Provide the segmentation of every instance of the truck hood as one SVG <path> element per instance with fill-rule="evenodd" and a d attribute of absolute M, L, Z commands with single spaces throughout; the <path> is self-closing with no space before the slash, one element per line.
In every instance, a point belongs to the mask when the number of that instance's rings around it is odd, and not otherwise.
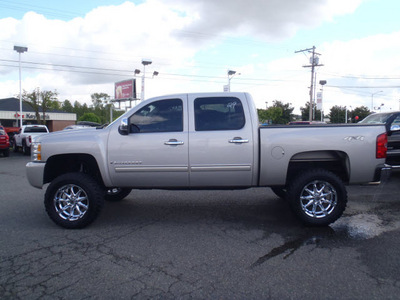
<path fill-rule="evenodd" d="M 83 142 L 88 140 L 100 134 L 104 133 L 105 129 L 97 129 L 94 127 L 89 128 L 70 130 L 66 130 L 53 132 L 35 137 L 35 142 L 49 143 L 61 141 L 72 141 L 76 142 L 81 141 Z"/>

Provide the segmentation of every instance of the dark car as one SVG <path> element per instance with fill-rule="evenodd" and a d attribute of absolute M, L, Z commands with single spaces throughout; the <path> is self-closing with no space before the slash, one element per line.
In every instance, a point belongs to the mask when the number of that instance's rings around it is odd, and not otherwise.
<path fill-rule="evenodd" d="M 396 111 L 396 112 L 376 113 L 371 114 L 358 123 L 371 124 L 376 124 L 381 123 L 385 124 L 388 134 L 388 147 L 387 158 L 386 162 L 391 165 L 400 168 L 400 111 Z"/>
<path fill-rule="evenodd" d="M 5 157 L 8 157 L 9 155 L 9 150 L 10 146 L 9 137 L 5 130 L 6 129 L 2 126 L 0 126 L 0 152 L 2 152 Z"/>

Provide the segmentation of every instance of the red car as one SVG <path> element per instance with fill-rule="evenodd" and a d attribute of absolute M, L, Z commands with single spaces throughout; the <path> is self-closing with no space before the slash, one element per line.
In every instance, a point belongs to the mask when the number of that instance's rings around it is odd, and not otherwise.
<path fill-rule="evenodd" d="M 10 145 L 9 141 L 9 137 L 5 130 L 6 129 L 2 126 L 0 126 L 0 152 L 2 152 L 5 157 L 8 157 L 9 155 L 9 149 Z"/>

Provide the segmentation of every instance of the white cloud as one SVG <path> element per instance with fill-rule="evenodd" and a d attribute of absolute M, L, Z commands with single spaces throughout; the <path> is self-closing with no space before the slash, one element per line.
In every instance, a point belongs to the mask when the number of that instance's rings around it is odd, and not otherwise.
<path fill-rule="evenodd" d="M 278 0 L 258 0 L 249 2 L 241 0 L 193 0 L 189 1 L 185 0 L 167 0 L 163 3 L 169 3 L 177 9 L 184 9 L 187 14 L 193 16 L 192 21 L 186 28 L 189 32 L 193 32 L 193 38 L 197 38 L 196 33 L 200 32 L 209 34 L 211 39 L 216 35 L 226 33 L 235 35 L 239 33 L 244 35 L 251 34 L 271 40 L 281 40 L 292 36 L 300 29 L 315 26 L 326 20 L 332 20 L 336 16 L 351 13 L 361 4 L 362 0 L 288 0 L 284 1 Z"/>
<path fill-rule="evenodd" d="M 222 91 L 222 85 L 226 83 L 225 70 L 233 66 L 243 73 L 232 80 L 232 91 L 250 91 L 260 107 L 264 107 L 266 101 L 279 100 L 292 103 L 297 109 L 309 100 L 310 71 L 300 66 L 308 63 L 307 58 L 300 54 L 288 53 L 286 58 L 273 61 L 253 50 L 250 44 L 235 62 L 228 59 L 219 63 L 213 63 L 212 55 L 218 52 L 217 46 L 230 38 L 235 39 L 224 52 L 237 51 L 236 45 L 240 45 L 242 36 L 258 39 L 260 45 L 270 46 L 272 41 L 287 39 L 300 30 L 335 20 L 335 16 L 350 14 L 361 4 L 362 0 L 293 0 L 289 1 L 271 0 L 246 1 L 176 0 L 149 0 L 140 4 L 126 2 L 117 6 L 103 6 L 92 10 L 86 16 L 66 21 L 50 19 L 33 12 L 27 13 L 21 21 L 10 18 L 0 20 L 0 55 L 7 60 L 18 60 L 17 53 L 11 50 L 14 44 L 22 43 L 30 48 L 22 56 L 22 60 L 33 64 L 23 64 L 23 89 L 30 91 L 37 87 L 47 90 L 57 90 L 60 94 L 60 100 L 69 99 L 90 102 L 90 94 L 96 92 L 113 93 L 113 83 L 133 76 L 133 69 L 142 69 L 141 58 L 150 58 L 154 63 L 147 68 L 149 78 L 153 70 L 160 71 L 160 76 L 153 79 L 146 79 L 146 97 L 169 93 L 199 91 Z M 336 41 L 317 46 L 322 55 L 321 62 L 326 65 L 317 71 L 330 83 L 343 84 L 349 80 L 331 74 L 399 74 L 399 63 L 395 58 L 400 50 L 400 32 L 387 35 L 381 35 L 346 42 Z M 18 93 L 18 63 L 6 63 L 14 67 L 0 67 L 0 98 L 13 96 Z M 344 105 L 350 101 L 359 104 L 364 103 L 369 94 L 350 94 L 347 90 L 325 89 L 326 109 L 335 104 Z M 206 53 L 211 58 L 208 65 L 197 60 L 199 55 Z M 212 76 L 222 76 L 217 78 L 174 76 L 169 74 Z M 252 81 L 248 78 L 265 78 L 265 81 Z M 386 93 L 387 100 L 397 95 Z M 140 79 L 137 87 L 140 91 Z"/>

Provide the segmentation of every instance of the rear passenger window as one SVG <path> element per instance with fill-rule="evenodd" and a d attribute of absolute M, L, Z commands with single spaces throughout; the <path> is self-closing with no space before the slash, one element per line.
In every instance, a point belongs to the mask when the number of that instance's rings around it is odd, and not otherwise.
<path fill-rule="evenodd" d="M 223 130 L 237 130 L 243 128 L 245 124 L 245 120 L 242 103 L 238 98 L 232 97 L 211 97 L 207 98 L 198 98 L 194 100 L 195 120 L 195 130 L 198 131 Z"/>
<path fill-rule="evenodd" d="M 183 103 L 181 99 L 167 99 L 169 100 L 164 100 L 153 102 L 142 108 L 130 117 L 130 132 L 139 132 L 143 133 L 152 132 L 174 132 L 183 131 Z"/>

